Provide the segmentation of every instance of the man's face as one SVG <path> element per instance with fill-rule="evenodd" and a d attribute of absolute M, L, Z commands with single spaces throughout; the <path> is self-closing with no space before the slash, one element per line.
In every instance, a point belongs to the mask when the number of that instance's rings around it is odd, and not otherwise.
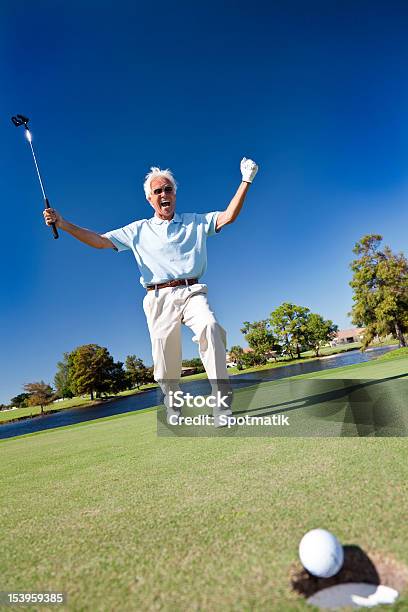
<path fill-rule="evenodd" d="M 176 195 L 172 184 L 166 177 L 156 177 L 151 182 L 151 192 L 148 200 L 156 211 L 156 215 L 161 219 L 166 220 L 172 220 L 175 210 Z"/>

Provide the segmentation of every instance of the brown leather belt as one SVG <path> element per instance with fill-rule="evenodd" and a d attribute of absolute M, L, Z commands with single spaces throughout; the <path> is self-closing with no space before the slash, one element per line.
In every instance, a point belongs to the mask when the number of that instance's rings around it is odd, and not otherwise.
<path fill-rule="evenodd" d="M 198 283 L 198 279 L 194 278 L 195 279 L 176 279 L 163 283 L 155 285 L 148 286 L 146 287 L 147 291 L 169 287 L 185 286 L 189 286 Z"/>

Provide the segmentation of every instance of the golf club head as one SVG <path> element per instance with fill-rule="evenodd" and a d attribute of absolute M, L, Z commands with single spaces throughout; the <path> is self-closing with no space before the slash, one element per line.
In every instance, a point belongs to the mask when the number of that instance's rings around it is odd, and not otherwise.
<path fill-rule="evenodd" d="M 30 119 L 20 114 L 16 114 L 18 115 L 12 117 L 11 119 L 13 123 L 16 127 L 23 125 L 24 125 L 28 130 L 27 125 Z"/>
<path fill-rule="evenodd" d="M 26 132 L 25 132 L 27 139 L 30 144 L 31 149 L 37 174 L 40 184 L 44 199 L 45 204 L 45 208 L 50 208 L 49 202 L 47 197 L 45 191 L 36 158 L 32 144 L 32 137 L 30 131 L 28 127 L 29 118 L 28 118 L 21 114 L 16 115 L 11 117 L 12 124 L 17 127 L 24 125 Z M 59 235 L 56 224 L 51 222 L 51 228 L 55 239 L 58 239 Z"/>

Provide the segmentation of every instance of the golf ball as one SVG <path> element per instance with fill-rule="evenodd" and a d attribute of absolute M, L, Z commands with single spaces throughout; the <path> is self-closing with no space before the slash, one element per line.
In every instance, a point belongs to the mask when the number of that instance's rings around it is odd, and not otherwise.
<path fill-rule="evenodd" d="M 305 534 L 302 539 L 299 546 L 299 557 L 302 564 L 309 573 L 317 577 L 326 578 L 332 577 L 339 572 L 343 564 L 344 558 L 343 547 L 335 536 L 327 530 L 321 529 L 313 529 Z"/>

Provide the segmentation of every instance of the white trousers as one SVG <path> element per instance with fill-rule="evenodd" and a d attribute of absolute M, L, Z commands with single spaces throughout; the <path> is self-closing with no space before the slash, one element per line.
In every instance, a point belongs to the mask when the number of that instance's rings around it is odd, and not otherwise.
<path fill-rule="evenodd" d="M 228 382 L 228 376 L 226 362 L 226 333 L 222 326 L 218 323 L 207 301 L 207 285 L 198 283 L 190 286 L 183 286 L 171 287 L 148 291 L 143 301 L 143 307 L 146 316 L 152 344 L 152 353 L 154 365 L 154 378 L 160 385 L 165 396 L 169 390 L 175 391 L 179 389 L 178 385 L 181 374 L 182 361 L 181 340 L 181 324 L 187 325 L 194 333 L 193 341 L 197 342 L 200 356 L 213 389 Z"/>

